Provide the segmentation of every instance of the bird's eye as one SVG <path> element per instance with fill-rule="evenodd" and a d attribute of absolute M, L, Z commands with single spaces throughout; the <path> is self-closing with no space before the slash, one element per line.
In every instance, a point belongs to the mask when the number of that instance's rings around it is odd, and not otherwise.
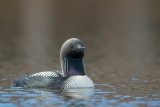
<path fill-rule="evenodd" d="M 72 49 L 74 49 L 74 46 L 72 45 L 69 47 Z"/>

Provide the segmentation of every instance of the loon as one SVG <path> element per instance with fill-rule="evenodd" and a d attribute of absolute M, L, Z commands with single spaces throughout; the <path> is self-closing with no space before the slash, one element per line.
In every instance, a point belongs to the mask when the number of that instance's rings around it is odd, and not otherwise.
<path fill-rule="evenodd" d="M 13 86 L 16 87 L 36 88 L 47 88 L 62 89 L 66 89 L 81 88 L 85 88 L 94 87 L 93 81 L 85 74 L 84 61 L 84 50 L 86 50 L 86 49 L 83 45 L 82 41 L 77 38 L 71 38 L 67 40 L 63 43 L 63 44 L 60 51 L 60 57 L 61 67 L 62 71 L 55 70 L 51 71 L 45 71 L 37 73 L 23 77 L 19 80 L 13 82 Z"/>

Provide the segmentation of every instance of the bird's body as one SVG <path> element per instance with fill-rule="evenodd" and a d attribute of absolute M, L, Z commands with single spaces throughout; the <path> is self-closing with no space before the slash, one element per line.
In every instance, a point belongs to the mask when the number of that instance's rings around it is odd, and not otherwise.
<path fill-rule="evenodd" d="M 84 52 L 85 48 L 84 48 L 82 43 L 79 39 L 75 38 L 70 38 L 72 39 L 67 40 L 62 46 L 60 54 L 60 59 L 61 63 L 62 71 L 52 70 L 54 71 L 45 71 L 37 73 L 24 77 L 19 80 L 15 81 L 13 84 L 13 86 L 18 87 L 37 88 L 51 88 L 58 89 L 56 88 L 64 89 L 77 88 L 90 87 L 94 87 L 94 85 L 92 81 L 89 77 L 85 75 L 84 63 L 83 62 Z"/>
<path fill-rule="evenodd" d="M 39 88 L 46 88 L 44 87 L 51 88 L 56 88 L 54 89 L 62 87 L 59 85 L 63 83 L 62 82 L 66 79 L 59 73 L 61 72 L 53 71 L 43 71 L 45 72 L 41 72 L 37 73 L 24 77 L 21 79 L 14 82 L 14 86 L 18 86 L 30 88 L 36 88 L 34 87 Z"/>

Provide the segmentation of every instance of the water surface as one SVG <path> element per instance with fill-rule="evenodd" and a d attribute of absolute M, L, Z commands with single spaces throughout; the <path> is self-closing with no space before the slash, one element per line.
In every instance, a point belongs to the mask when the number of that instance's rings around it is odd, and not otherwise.
<path fill-rule="evenodd" d="M 15 0 L 9 2 L 1 1 L 0 6 L 0 67 L 0 106 L 5 106 L 9 107 L 20 106 L 28 107 L 37 106 L 41 107 L 52 106 L 74 106 L 91 106 L 89 107 L 98 106 L 118 106 L 122 107 L 126 106 L 137 107 L 137 106 L 160 107 L 160 29 L 160 18 L 159 9 L 160 5 L 159 1 L 140 0 L 120 0 L 115 2 L 113 1 L 92 1 L 88 0 L 82 1 L 57 1 L 59 0 L 52 1 L 48 0 L 44 1 L 43 0 L 27 1 L 29 2 Z M 76 37 L 82 40 L 87 49 L 85 52 L 85 69 L 86 73 L 93 81 L 95 85 L 95 89 L 81 89 L 63 90 L 41 89 L 26 89 L 19 87 L 12 87 L 11 85 L 13 81 L 17 80 L 26 75 L 36 73 L 41 71 L 54 70 L 52 69 L 60 70 L 59 52 L 62 44 L 64 41 L 72 37 Z"/>

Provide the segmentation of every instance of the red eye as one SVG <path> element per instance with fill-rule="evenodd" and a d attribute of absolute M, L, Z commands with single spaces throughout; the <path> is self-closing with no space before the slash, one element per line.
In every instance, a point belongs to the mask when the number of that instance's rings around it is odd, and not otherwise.
<path fill-rule="evenodd" d="M 74 48 L 73 44 L 71 47 L 70 45 L 71 49 L 75 49 Z"/>
<path fill-rule="evenodd" d="M 72 45 L 71 48 L 72 52 L 73 51 L 75 50 L 75 46 Z"/>

